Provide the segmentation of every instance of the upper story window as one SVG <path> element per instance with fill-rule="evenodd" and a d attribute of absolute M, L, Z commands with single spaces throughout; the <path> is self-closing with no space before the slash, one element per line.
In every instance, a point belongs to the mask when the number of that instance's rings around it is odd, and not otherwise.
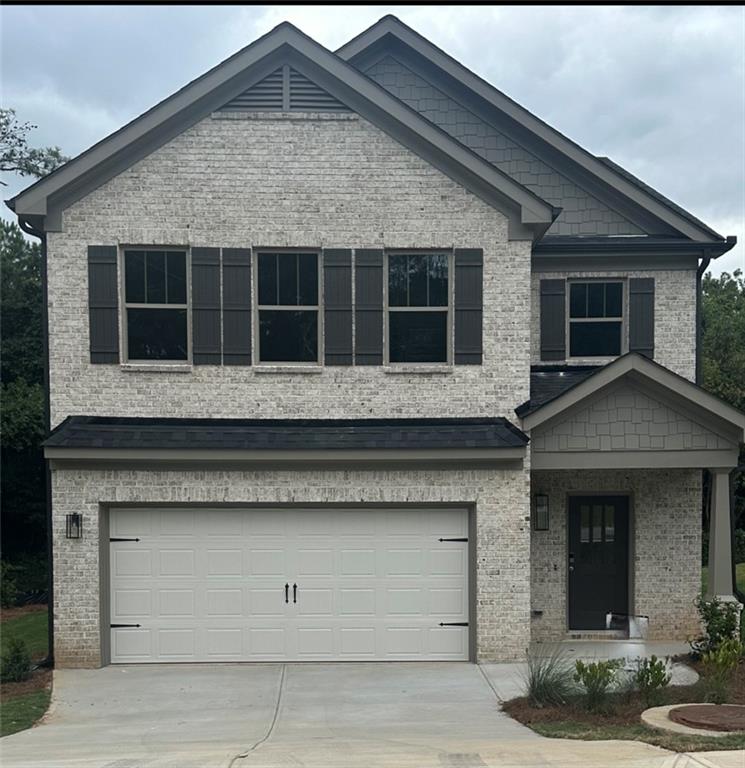
<path fill-rule="evenodd" d="M 189 359 L 188 320 L 187 254 L 184 250 L 163 250 L 127 249 L 124 253 L 124 276 L 125 348 L 128 361 L 184 361 Z"/>
<path fill-rule="evenodd" d="M 450 308 L 449 255 L 445 253 L 388 254 L 388 363 L 446 363 L 450 358 L 449 342 Z"/>
<path fill-rule="evenodd" d="M 624 320 L 623 311 L 623 283 L 619 281 L 590 281 L 586 282 L 572 281 L 569 285 L 569 358 L 606 357 L 618 356 L 622 353 Z"/>
<path fill-rule="evenodd" d="M 258 304 L 258 348 L 259 362 L 319 363 L 319 281 L 318 254 L 305 252 L 278 252 L 274 253 L 259 253 L 257 286 Z"/>

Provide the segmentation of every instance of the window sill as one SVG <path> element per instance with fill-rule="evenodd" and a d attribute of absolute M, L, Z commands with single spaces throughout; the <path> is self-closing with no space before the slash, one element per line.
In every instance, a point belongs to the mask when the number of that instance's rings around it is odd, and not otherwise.
<path fill-rule="evenodd" d="M 447 364 L 393 364 L 382 367 L 385 374 L 404 374 L 408 375 L 413 374 L 428 374 L 451 375 L 454 371 L 454 366 Z"/>
<path fill-rule="evenodd" d="M 124 371 L 131 372 L 162 373 L 174 373 L 185 374 L 192 373 L 193 367 L 191 363 L 180 364 L 144 363 L 122 363 L 119 368 Z"/>
<path fill-rule="evenodd" d="M 257 374 L 321 374 L 323 371 L 323 367 L 319 365 L 310 365 L 306 366 L 300 365 L 262 365 L 253 365 L 253 371 Z"/>

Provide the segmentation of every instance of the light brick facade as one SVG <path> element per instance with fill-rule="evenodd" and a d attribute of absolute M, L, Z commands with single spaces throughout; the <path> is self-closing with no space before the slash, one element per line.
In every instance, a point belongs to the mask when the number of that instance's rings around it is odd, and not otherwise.
<path fill-rule="evenodd" d="M 65 210 L 63 231 L 49 234 L 49 305 L 52 426 L 71 415 L 240 418 L 505 417 L 516 423 L 514 408 L 528 399 L 530 363 L 537 356 L 538 275 L 531 276 L 531 243 L 507 240 L 507 218 L 358 115 L 274 114 L 208 117 Z M 53 474 L 56 661 L 59 665 L 94 666 L 102 663 L 101 625 L 104 621 L 105 528 L 98 527 L 109 504 L 451 504 L 471 506 L 475 515 L 475 637 L 479 660 L 513 660 L 522 656 L 531 638 L 530 604 L 545 611 L 532 627 L 535 639 L 559 638 L 565 630 L 563 495 L 571 488 L 633 490 L 635 515 L 635 610 L 653 615 L 653 636 L 680 636 L 693 628 L 691 605 L 700 546 L 698 476 L 693 472 L 534 474 L 531 487 L 551 493 L 552 530 L 531 537 L 528 520 L 531 485 L 528 456 L 520 469 L 280 470 L 206 470 L 56 469 Z M 483 248 L 483 364 L 430 372 L 392 372 L 382 367 L 328 367 L 305 373 L 256 367 L 180 366 L 178 371 L 161 366 L 91 365 L 89 356 L 87 246 L 92 244 L 245 247 L 423 248 Z M 659 362 L 690 378 L 694 367 L 694 274 L 656 271 L 656 349 Z M 85 532 L 81 541 L 64 539 L 65 514 L 82 512 Z M 613 276 L 649 275 L 613 272 Z"/>
<path fill-rule="evenodd" d="M 189 471 L 65 470 L 53 472 L 55 597 L 56 663 L 61 666 L 99 666 L 102 662 L 100 636 L 101 596 L 99 586 L 99 569 L 109 567 L 99 548 L 99 523 L 107 505 L 128 503 L 153 504 L 319 504 L 436 505 L 471 506 L 476 521 L 475 584 L 477 655 L 482 660 L 513 660 L 522 657 L 529 642 L 530 565 L 529 494 L 527 474 L 523 470 L 465 469 L 338 471 L 309 471 Z M 81 541 L 64 539 L 66 513 L 83 512 L 86 533 Z"/>

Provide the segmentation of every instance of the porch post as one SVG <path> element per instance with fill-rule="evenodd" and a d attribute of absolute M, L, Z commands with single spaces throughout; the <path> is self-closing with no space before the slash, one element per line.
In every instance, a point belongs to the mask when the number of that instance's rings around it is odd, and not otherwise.
<path fill-rule="evenodd" d="M 732 575 L 732 541 L 730 499 L 730 470 L 726 468 L 712 468 L 712 491 L 709 538 L 707 600 L 715 596 L 721 599 L 735 601 Z"/>

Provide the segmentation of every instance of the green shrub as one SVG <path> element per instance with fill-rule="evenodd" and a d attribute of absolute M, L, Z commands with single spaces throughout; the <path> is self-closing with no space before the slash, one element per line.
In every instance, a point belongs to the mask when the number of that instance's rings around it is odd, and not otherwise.
<path fill-rule="evenodd" d="M 3 655 L 0 664 L 0 679 L 3 682 L 22 682 L 29 678 L 31 671 L 31 658 L 25 642 L 19 638 L 14 637 L 9 640 L 6 652 Z"/>
<path fill-rule="evenodd" d="M 654 654 L 649 658 L 640 659 L 637 663 L 637 667 L 633 675 L 634 685 L 641 695 L 647 707 L 659 706 L 662 699 L 662 690 L 671 682 L 668 660 L 658 659 Z"/>
<path fill-rule="evenodd" d="M 704 668 L 704 684 L 706 700 L 716 704 L 721 704 L 727 702 L 730 682 L 734 671 L 738 664 L 744 648 L 738 638 L 732 637 L 722 641 L 716 649 L 704 653 L 702 657 Z"/>
<path fill-rule="evenodd" d="M 15 568 L 6 561 L 0 562 L 0 606 L 4 608 L 12 607 L 16 602 L 18 590 L 15 575 Z"/>
<path fill-rule="evenodd" d="M 557 646 L 547 655 L 537 655 L 531 652 L 527 653 L 527 672 L 524 678 L 528 701 L 532 706 L 540 708 L 547 706 L 560 706 L 565 704 L 574 691 L 571 667 L 565 653 Z"/>
<path fill-rule="evenodd" d="M 738 628 L 739 606 L 734 602 L 724 602 L 715 597 L 710 600 L 707 600 L 700 594 L 696 601 L 696 606 L 698 610 L 705 634 L 689 642 L 694 655 L 700 657 L 709 652 L 716 651 L 723 641 L 738 637 Z"/>
<path fill-rule="evenodd" d="M 580 660 L 576 661 L 575 668 L 574 681 L 582 686 L 585 692 L 585 707 L 591 711 L 599 711 L 605 708 L 608 690 L 617 678 L 617 673 L 622 664 L 620 659 L 585 663 Z"/>

